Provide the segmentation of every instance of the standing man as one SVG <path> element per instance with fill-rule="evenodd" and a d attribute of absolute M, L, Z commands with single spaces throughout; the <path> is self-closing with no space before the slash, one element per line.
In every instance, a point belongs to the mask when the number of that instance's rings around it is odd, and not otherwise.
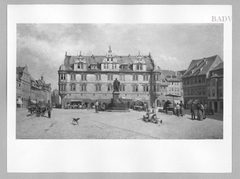
<path fill-rule="evenodd" d="M 208 111 L 208 107 L 207 103 L 204 104 L 204 108 L 205 114 L 204 115 L 204 119 L 206 119 L 206 114 Z"/>
<path fill-rule="evenodd" d="M 50 101 L 49 99 L 47 105 L 48 117 L 51 118 L 51 117 L 52 103 L 51 105 Z"/>
<path fill-rule="evenodd" d="M 178 118 L 179 116 L 180 111 L 180 107 L 179 103 L 177 103 L 176 107 L 176 111 Z"/>
<path fill-rule="evenodd" d="M 191 107 L 190 111 L 192 120 L 196 119 L 195 118 L 195 112 L 194 111 L 195 107 L 193 102 L 191 105 Z"/>
<path fill-rule="evenodd" d="M 98 113 L 98 104 L 99 106 L 98 100 L 96 100 L 95 105 L 95 112 Z"/>
<path fill-rule="evenodd" d="M 184 114 L 184 106 L 181 100 L 180 103 L 180 113 L 182 117 Z"/>

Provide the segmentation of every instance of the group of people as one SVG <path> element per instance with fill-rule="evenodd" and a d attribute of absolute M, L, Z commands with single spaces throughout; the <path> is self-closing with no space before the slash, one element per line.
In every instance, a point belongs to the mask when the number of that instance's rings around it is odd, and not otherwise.
<path fill-rule="evenodd" d="M 190 111 L 191 115 L 191 119 L 193 120 L 196 119 L 196 116 L 198 120 L 203 121 L 201 120 L 206 119 L 206 113 L 207 107 L 206 103 L 204 106 L 202 103 L 196 103 L 198 104 L 192 103 L 191 106 Z M 195 110 L 197 110 L 197 114 L 195 114 Z"/>
<path fill-rule="evenodd" d="M 179 103 L 176 104 L 176 114 L 179 118 L 179 116 L 184 116 L 185 114 L 184 110 L 184 106 L 181 100 L 179 105 Z"/>

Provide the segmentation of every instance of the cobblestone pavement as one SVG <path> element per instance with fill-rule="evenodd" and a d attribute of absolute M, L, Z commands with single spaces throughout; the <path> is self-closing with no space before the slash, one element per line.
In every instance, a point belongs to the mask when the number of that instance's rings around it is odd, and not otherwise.
<path fill-rule="evenodd" d="M 132 111 L 130 112 L 103 112 L 95 113 L 94 110 L 80 110 L 72 109 L 68 110 L 62 109 L 53 109 L 52 114 L 52 118 L 50 119 L 46 117 L 27 116 L 28 114 L 26 109 L 17 110 L 16 127 L 16 133 L 17 139 L 223 139 L 223 116 L 210 116 L 203 121 L 191 120 L 189 113 L 182 117 L 178 117 L 173 115 L 169 115 L 162 113 L 158 113 L 158 117 L 163 120 L 163 124 L 146 123 L 141 119 L 145 112 Z M 72 123 L 72 117 L 76 118 L 80 117 L 79 124 L 74 126 Z"/>

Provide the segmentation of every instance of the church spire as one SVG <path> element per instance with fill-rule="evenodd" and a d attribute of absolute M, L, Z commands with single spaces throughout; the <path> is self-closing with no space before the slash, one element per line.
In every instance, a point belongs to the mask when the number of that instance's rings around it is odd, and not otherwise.
<path fill-rule="evenodd" d="M 110 45 L 109 47 L 109 51 L 107 52 L 111 53 L 112 52 L 111 47 Z"/>

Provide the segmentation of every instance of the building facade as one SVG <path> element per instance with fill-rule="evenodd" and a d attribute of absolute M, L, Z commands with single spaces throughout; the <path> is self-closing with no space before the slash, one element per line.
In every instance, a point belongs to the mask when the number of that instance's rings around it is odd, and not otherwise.
<path fill-rule="evenodd" d="M 183 83 L 184 99 L 184 103 L 188 105 L 185 107 L 189 107 L 192 102 L 197 103 L 201 103 L 205 104 L 208 103 L 207 84 L 207 79 L 211 70 L 215 68 L 220 62 L 221 64 L 222 60 L 218 55 L 210 57 L 196 60 L 192 60 L 187 70 L 184 74 L 182 78 Z"/>
<path fill-rule="evenodd" d="M 207 80 L 208 99 L 208 107 L 213 110 L 214 113 L 223 114 L 223 101 L 224 87 L 223 72 L 223 63 L 224 62 L 220 63 L 214 68 L 210 71 L 209 76 Z"/>
<path fill-rule="evenodd" d="M 94 105 L 95 99 L 103 103 L 109 103 L 112 97 L 113 87 L 113 81 L 117 78 L 120 82 L 120 98 L 124 100 L 140 100 L 151 105 L 155 102 L 156 98 L 161 94 L 161 75 L 160 68 L 156 67 L 150 53 L 147 55 L 143 55 L 139 54 L 135 56 L 128 55 L 126 56 L 114 55 L 110 46 L 106 55 L 98 56 L 83 56 L 81 53 L 77 56 L 69 56 L 65 51 L 65 57 L 64 62 L 60 67 L 58 72 L 59 78 L 59 95 L 61 96 L 62 108 L 66 108 L 70 104 L 79 102 L 91 107 Z"/>
<path fill-rule="evenodd" d="M 58 108 L 60 107 L 61 103 L 61 99 L 59 95 L 59 91 L 56 89 L 52 91 L 51 97 L 52 105 Z"/>
<path fill-rule="evenodd" d="M 27 65 L 24 66 L 26 67 L 20 67 L 20 66 L 16 68 L 16 97 L 17 107 L 27 107 L 31 91 L 30 74 L 29 74 Z"/>
<path fill-rule="evenodd" d="M 28 71 L 28 69 L 27 65 L 24 67 L 20 67 L 20 66 L 16 68 L 16 99 L 17 107 L 27 107 L 30 103 L 34 101 L 35 103 L 39 101 L 43 101 L 48 102 L 46 101 L 51 100 L 51 86 L 50 84 L 46 84 L 42 76 L 40 80 L 35 80 L 33 79 Z"/>
<path fill-rule="evenodd" d="M 37 80 L 35 80 L 35 79 L 31 77 L 31 97 L 30 97 L 32 101 L 34 100 L 36 102 L 42 101 L 43 102 L 48 102 L 48 99 L 51 103 L 51 84 L 46 84 L 44 79 L 42 75 L 41 78 Z"/>

